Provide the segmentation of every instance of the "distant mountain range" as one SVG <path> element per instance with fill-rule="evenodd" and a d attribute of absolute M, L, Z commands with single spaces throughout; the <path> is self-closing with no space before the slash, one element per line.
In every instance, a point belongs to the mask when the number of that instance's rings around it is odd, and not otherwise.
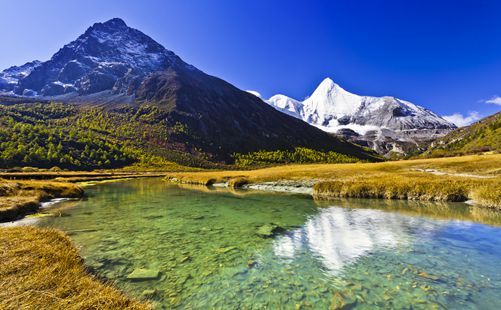
<path fill-rule="evenodd" d="M 367 160 L 375 159 L 374 153 L 329 134 L 302 121 L 279 112 L 258 98 L 216 77 L 211 76 L 184 62 L 181 58 L 138 30 L 128 27 L 123 20 L 116 18 L 103 23 L 96 23 L 75 40 L 66 45 L 45 62 L 34 61 L 19 67 L 12 67 L 0 72 L 0 93 L 7 95 L 42 100 L 50 100 L 102 108 L 105 113 L 113 113 L 117 129 L 143 119 L 160 124 L 167 129 L 157 136 L 150 132 L 143 132 L 138 128 L 137 136 L 147 137 L 152 144 L 185 152 L 211 160 L 230 162 L 233 153 L 244 153 L 262 150 L 291 149 L 299 146 L 324 151 L 333 151 Z M 139 117 L 140 108 L 154 106 L 152 114 Z M 78 113 L 71 117 L 80 118 Z"/>
<path fill-rule="evenodd" d="M 321 82 L 312 95 L 303 101 L 299 101 L 284 95 L 276 95 L 265 101 L 279 111 L 302 120 L 326 132 L 333 133 L 357 144 L 369 147 L 381 154 L 401 153 L 406 154 L 425 150 L 432 141 L 447 134 L 456 127 L 456 126 L 429 110 L 409 102 L 393 97 L 382 97 L 360 96 L 349 92 L 345 90 L 328 77 Z"/>

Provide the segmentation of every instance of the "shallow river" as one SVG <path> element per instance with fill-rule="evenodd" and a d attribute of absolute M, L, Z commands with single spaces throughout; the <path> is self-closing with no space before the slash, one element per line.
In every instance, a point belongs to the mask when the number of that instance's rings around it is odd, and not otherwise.
<path fill-rule="evenodd" d="M 156 179 L 138 179 L 94 186 L 86 189 L 88 198 L 77 202 L 63 202 L 55 211 L 59 216 L 43 218 L 39 225 L 59 228 L 69 233 L 79 247 L 89 269 L 99 276 L 110 280 L 129 294 L 153 301 L 157 308 L 230 309 L 310 309 L 349 308 L 372 309 L 376 308 L 419 309 L 501 309 L 501 217 L 499 213 L 458 204 L 430 204 L 368 200 L 344 200 L 318 203 L 305 196 L 208 189 L 203 187 L 183 188 Z M 270 222 L 286 230 L 267 239 L 259 233 L 271 227 Z"/>

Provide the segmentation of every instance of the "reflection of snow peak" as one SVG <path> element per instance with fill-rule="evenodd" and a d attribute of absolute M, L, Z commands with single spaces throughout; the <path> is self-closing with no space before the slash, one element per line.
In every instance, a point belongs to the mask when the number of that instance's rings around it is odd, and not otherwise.
<path fill-rule="evenodd" d="M 359 257 L 369 254 L 369 252 L 381 247 L 392 248 L 404 243 L 408 234 L 405 228 L 414 220 L 397 214 L 384 212 L 376 210 L 358 209 L 347 209 L 332 207 L 321 211 L 315 216 L 308 220 L 302 228 L 293 231 L 289 234 L 278 238 L 274 244 L 274 254 L 287 258 L 293 259 L 298 252 L 304 247 L 318 256 L 324 266 L 331 271 L 338 271 L 344 266 L 354 261 Z"/>

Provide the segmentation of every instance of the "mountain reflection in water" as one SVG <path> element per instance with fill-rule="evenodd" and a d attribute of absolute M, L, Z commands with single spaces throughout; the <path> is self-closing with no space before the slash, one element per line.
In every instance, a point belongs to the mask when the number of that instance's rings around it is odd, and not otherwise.
<path fill-rule="evenodd" d="M 410 227 L 414 229 L 418 226 L 421 234 L 428 234 L 436 230 L 440 224 L 433 224 L 410 217 L 403 217 L 395 213 L 390 213 L 377 210 L 361 209 L 350 209 L 335 207 L 331 207 L 322 210 L 317 214 L 308 219 L 304 226 L 276 239 L 274 243 L 274 253 L 282 258 L 293 259 L 300 252 L 309 251 L 315 254 L 325 268 L 331 273 L 335 273 L 348 264 L 353 262 L 360 257 L 382 248 L 400 248 L 409 243 L 411 238 Z"/>

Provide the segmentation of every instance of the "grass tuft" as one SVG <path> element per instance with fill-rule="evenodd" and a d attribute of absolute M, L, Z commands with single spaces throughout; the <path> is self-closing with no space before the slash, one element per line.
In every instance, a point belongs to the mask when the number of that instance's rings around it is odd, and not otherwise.
<path fill-rule="evenodd" d="M 445 183 L 443 179 L 431 178 L 408 178 L 392 176 L 392 177 L 383 176 L 376 179 L 361 179 L 341 181 L 326 181 L 315 184 L 314 189 L 314 197 L 318 199 L 341 198 L 369 198 L 392 199 L 420 200 L 425 201 L 445 201 L 460 202 L 468 200 L 468 182 L 463 182 L 460 180 L 449 180 Z"/>
<path fill-rule="evenodd" d="M 248 179 L 243 177 L 235 177 L 237 178 L 232 178 L 228 180 L 228 187 L 235 188 L 239 188 L 249 183 Z"/>

